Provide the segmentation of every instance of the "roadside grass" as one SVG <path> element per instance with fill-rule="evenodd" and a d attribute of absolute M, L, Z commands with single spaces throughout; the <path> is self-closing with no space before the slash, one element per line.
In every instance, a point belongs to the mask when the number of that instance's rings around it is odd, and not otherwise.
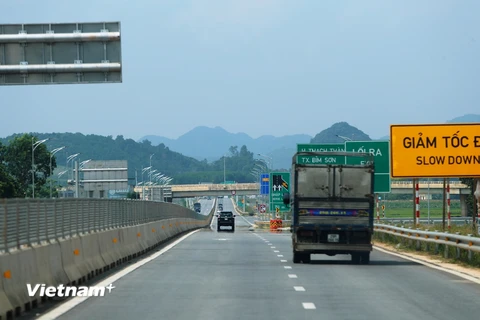
<path fill-rule="evenodd" d="M 433 257 L 440 260 L 440 261 L 473 267 L 480 268 L 480 252 L 476 252 L 457 248 L 452 246 L 448 246 L 444 244 L 429 243 L 413 239 L 409 239 L 376 231 L 378 232 L 374 232 L 373 241 L 382 243 L 393 246 L 397 251 L 413 252 L 421 255 Z M 473 234 L 471 226 L 452 226 L 450 233 L 458 232 L 463 235 Z M 441 229 L 432 228 L 432 225 L 423 225 L 418 227 L 420 229 L 432 231 L 437 230 L 441 232 Z M 407 228 L 413 228 L 413 225 L 403 225 Z"/>
<path fill-rule="evenodd" d="M 385 218 L 413 218 L 415 207 L 414 201 L 410 200 L 391 200 L 386 201 L 379 201 L 380 211 L 379 209 L 381 218 L 383 214 L 382 205 L 385 206 Z M 422 219 L 428 216 L 431 218 L 442 218 L 443 214 L 443 200 L 431 200 L 428 202 L 424 200 L 420 202 L 420 216 Z M 450 209 L 451 217 L 461 217 L 461 208 L 459 200 L 451 200 L 451 204 Z M 375 215 L 376 213 L 376 207 L 375 209 Z"/>

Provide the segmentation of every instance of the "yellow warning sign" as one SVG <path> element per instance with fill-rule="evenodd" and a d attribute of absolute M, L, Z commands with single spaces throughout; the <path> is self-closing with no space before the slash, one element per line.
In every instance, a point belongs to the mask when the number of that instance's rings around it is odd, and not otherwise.
<path fill-rule="evenodd" d="M 391 149 L 391 175 L 395 178 L 447 177 L 480 177 L 480 123 L 473 123 L 469 124 L 446 124 L 424 125 L 390 125 Z"/>

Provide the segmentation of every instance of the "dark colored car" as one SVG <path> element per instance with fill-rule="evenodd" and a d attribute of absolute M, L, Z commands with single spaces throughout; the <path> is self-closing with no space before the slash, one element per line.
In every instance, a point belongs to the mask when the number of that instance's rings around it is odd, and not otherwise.
<path fill-rule="evenodd" d="M 198 213 L 202 212 L 201 211 L 201 204 L 199 203 L 194 203 L 194 210 Z"/>
<path fill-rule="evenodd" d="M 219 210 L 223 210 L 223 204 L 218 204 L 218 208 Z"/>
<path fill-rule="evenodd" d="M 226 226 L 230 226 L 232 233 L 235 229 L 235 215 L 230 211 L 221 211 L 217 216 L 217 231 L 221 231 L 219 227 Z"/>

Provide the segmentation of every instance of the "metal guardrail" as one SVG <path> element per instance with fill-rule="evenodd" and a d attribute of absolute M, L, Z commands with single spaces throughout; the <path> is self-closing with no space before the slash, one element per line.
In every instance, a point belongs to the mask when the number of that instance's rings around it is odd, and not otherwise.
<path fill-rule="evenodd" d="M 419 182 L 419 186 L 423 189 L 430 185 L 430 188 L 443 188 L 443 181 L 430 181 L 430 183 L 424 181 L 420 181 L 422 182 Z M 392 181 L 391 183 L 391 187 L 395 187 L 398 188 L 401 186 L 412 187 L 415 185 L 410 181 Z M 459 188 L 463 189 L 467 188 L 471 188 L 469 186 L 462 183 L 461 182 L 451 181 L 450 184 L 450 188 L 452 189 Z"/>
<path fill-rule="evenodd" d="M 55 240 L 64 239 L 78 235 L 143 224 L 164 219 L 177 218 L 189 218 L 199 220 L 206 220 L 208 216 L 198 214 L 184 207 L 169 203 L 133 200 L 85 199 L 0 199 L 0 253 Z"/>
<path fill-rule="evenodd" d="M 382 218 L 378 219 L 382 222 L 391 223 L 398 223 L 403 224 L 410 223 L 414 223 L 416 222 L 412 219 L 406 218 Z M 472 223 L 472 217 L 453 217 L 449 220 L 454 224 L 461 225 L 463 224 L 468 225 Z M 421 219 L 419 220 L 420 224 L 438 224 L 443 223 L 443 220 L 438 218 L 432 219 L 433 218 L 429 219 Z M 445 220 L 445 223 L 447 223 L 447 220 Z"/>
<path fill-rule="evenodd" d="M 480 252 L 480 238 L 471 236 L 464 236 L 456 234 L 452 234 L 447 232 L 434 232 L 423 230 L 411 229 L 381 224 L 375 224 L 374 227 L 375 232 L 380 232 L 413 240 L 445 245 L 476 252 Z"/>

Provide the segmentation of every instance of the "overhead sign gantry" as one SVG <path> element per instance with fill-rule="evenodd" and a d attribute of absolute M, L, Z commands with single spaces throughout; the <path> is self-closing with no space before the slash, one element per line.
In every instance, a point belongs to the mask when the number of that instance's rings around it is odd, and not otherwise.
<path fill-rule="evenodd" d="M 99 22 L 95 23 L 6 24 L 0 25 L 0 85 L 68 84 L 91 83 L 122 83 L 121 42 L 120 22 Z"/>

